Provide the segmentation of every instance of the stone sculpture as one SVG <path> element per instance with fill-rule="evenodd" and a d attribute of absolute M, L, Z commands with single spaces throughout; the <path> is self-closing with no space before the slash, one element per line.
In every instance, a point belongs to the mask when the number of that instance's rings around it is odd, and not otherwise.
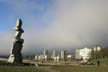
<path fill-rule="evenodd" d="M 21 38 L 22 33 L 24 33 L 24 30 L 22 28 L 22 23 L 21 19 L 18 19 L 16 23 L 16 26 L 14 30 L 16 31 L 13 42 L 12 49 L 10 53 L 10 55 L 8 61 L 9 63 L 22 64 L 22 60 L 23 60 L 21 52 L 23 45 L 24 41 L 25 40 Z"/>

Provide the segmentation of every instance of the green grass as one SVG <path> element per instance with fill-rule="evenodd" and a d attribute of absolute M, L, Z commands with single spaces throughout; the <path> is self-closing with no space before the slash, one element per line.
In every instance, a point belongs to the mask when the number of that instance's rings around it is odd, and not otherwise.
<path fill-rule="evenodd" d="M 40 70 L 35 67 L 31 67 L 19 66 L 0 66 L 0 72 L 46 72 L 41 70 Z"/>
<path fill-rule="evenodd" d="M 60 72 L 108 72 L 108 58 L 104 59 L 100 59 L 100 67 L 97 66 L 97 64 L 96 60 L 92 60 L 92 61 L 94 65 L 82 65 L 80 66 L 81 65 L 77 66 L 67 66 L 69 65 L 65 66 L 53 66 L 52 69 L 55 70 L 59 71 Z"/>
<path fill-rule="evenodd" d="M 104 58 L 106 59 L 100 59 L 100 63 L 102 66 L 107 65 L 108 65 L 108 58 Z M 97 61 L 98 60 L 94 59 L 90 61 L 92 62 L 92 63 L 96 65 L 97 65 Z"/>
<path fill-rule="evenodd" d="M 50 70 L 54 70 L 60 72 L 108 72 L 108 66 L 99 66 L 101 67 L 93 66 L 89 66 L 85 65 L 83 66 L 54 66 L 50 67 L 51 69 Z M 0 66 L 0 72 L 48 72 L 48 71 L 44 71 L 44 67 L 42 70 L 35 68 L 37 67 L 33 67 L 19 66 Z M 45 65 L 45 67 L 46 67 L 46 66 Z M 49 72 L 50 72 L 51 71 L 49 71 Z"/>
<path fill-rule="evenodd" d="M 108 65 L 108 58 L 101 60 L 101 63 L 104 65 Z"/>
<path fill-rule="evenodd" d="M 59 71 L 60 72 L 108 72 L 108 66 L 103 66 L 99 67 L 95 66 L 76 66 L 78 67 L 72 66 L 53 66 L 52 69 L 55 70 Z"/>
<path fill-rule="evenodd" d="M 55 66 L 47 67 L 48 66 L 42 66 L 42 68 L 38 68 L 38 70 L 36 67 L 28 66 L 0 66 L 0 72 L 47 72 L 52 72 L 50 71 L 51 69 L 52 71 L 53 72 L 54 69 L 54 71 L 65 72 L 108 72 L 108 59 L 103 59 L 105 60 L 101 60 L 101 65 L 99 68 L 97 65 L 96 60 L 91 61 L 96 65 L 86 65 L 72 66 L 67 65 L 63 66 L 64 65 L 59 66 Z M 46 71 L 45 68 L 46 67 L 47 68 L 50 68 L 50 70 L 49 69 Z"/>

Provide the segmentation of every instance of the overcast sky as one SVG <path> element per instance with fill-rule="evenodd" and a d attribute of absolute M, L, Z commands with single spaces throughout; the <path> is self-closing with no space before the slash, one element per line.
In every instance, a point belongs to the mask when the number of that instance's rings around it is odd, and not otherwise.
<path fill-rule="evenodd" d="M 34 51 L 35 49 L 46 48 L 77 48 L 88 47 L 92 47 L 96 45 L 100 45 L 104 47 L 107 46 L 108 46 L 108 0 L 0 0 L 0 54 L 8 54 L 12 46 L 12 41 L 14 33 L 13 29 L 16 23 L 17 18 L 21 18 L 23 22 L 23 28 L 25 32 L 22 37 L 25 41 L 23 51 Z"/>

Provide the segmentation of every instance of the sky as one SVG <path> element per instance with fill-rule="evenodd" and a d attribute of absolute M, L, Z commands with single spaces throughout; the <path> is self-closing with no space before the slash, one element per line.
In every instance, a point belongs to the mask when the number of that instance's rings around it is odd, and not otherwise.
<path fill-rule="evenodd" d="M 96 45 L 100 45 L 103 47 L 108 46 L 108 13 L 108 1 L 106 0 L 0 0 L 0 54 L 8 54 L 11 49 L 12 45 L 13 42 L 12 42 L 14 34 L 15 33 L 13 29 L 15 27 L 16 21 L 17 19 L 21 18 L 23 22 L 23 28 L 25 32 L 23 33 L 22 37 L 25 41 L 24 44 L 23 51 L 28 52 L 32 52 L 35 50 L 48 48 L 47 49 L 61 48 L 60 49 L 64 48 L 68 49 L 69 48 L 77 48 L 88 47 L 92 47 Z"/>

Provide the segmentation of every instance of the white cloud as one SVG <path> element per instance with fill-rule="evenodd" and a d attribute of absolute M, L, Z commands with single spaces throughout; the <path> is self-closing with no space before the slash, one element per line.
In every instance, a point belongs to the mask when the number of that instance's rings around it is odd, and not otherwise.
<path fill-rule="evenodd" d="M 107 29 L 107 25 L 108 21 L 107 20 L 108 16 L 107 12 L 108 14 L 108 5 L 107 7 L 108 1 L 104 0 L 83 0 L 79 1 L 71 0 L 57 0 L 58 5 L 57 6 L 57 10 L 56 14 L 57 13 L 55 22 L 50 26 L 49 25 L 48 33 L 49 39 L 48 37 L 49 43 L 47 44 L 52 45 L 56 46 L 54 45 L 56 44 L 61 47 L 69 47 L 67 46 L 76 47 L 74 46 L 78 47 L 86 45 L 92 46 L 93 45 L 99 44 L 104 45 L 104 42 L 108 43 L 108 39 L 104 39 L 107 38 L 108 34 Z"/>
<path fill-rule="evenodd" d="M 10 50 L 10 49 L 12 46 L 12 34 L 11 36 L 10 32 L 5 32 L 7 33 L 0 33 L 0 37 L 1 35 L 0 40 L 0 54 L 9 54 Z"/>

